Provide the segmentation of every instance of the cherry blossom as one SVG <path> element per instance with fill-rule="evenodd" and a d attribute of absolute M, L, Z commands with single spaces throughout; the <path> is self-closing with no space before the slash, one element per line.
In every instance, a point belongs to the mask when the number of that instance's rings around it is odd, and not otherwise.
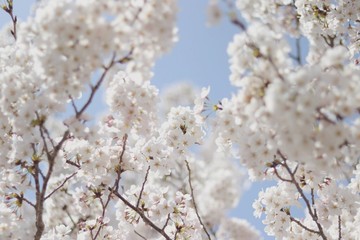
<path fill-rule="evenodd" d="M 230 82 L 236 89 L 231 96 L 211 103 L 209 86 L 198 92 L 188 84 L 178 85 L 161 93 L 151 81 L 156 60 L 171 49 L 177 38 L 176 18 L 177 0 L 136 0 L 110 1 L 82 0 L 59 0 L 37 1 L 28 20 L 19 23 L 11 0 L 2 2 L 2 12 L 10 17 L 0 33 L 0 238 L 5 239 L 127 239 L 229 239 L 262 239 L 260 233 L 245 219 L 229 217 L 229 212 L 238 205 L 241 196 L 251 181 L 271 180 L 274 185 L 261 190 L 253 204 L 254 216 L 262 219 L 265 233 L 277 239 L 359 239 L 360 210 L 360 166 L 359 162 L 360 126 L 359 14 L 360 4 L 356 1 L 263 0 L 209 1 L 209 23 L 216 24 L 222 17 L 239 29 L 228 46 Z M 89 111 L 101 89 L 104 93 L 106 108 L 99 118 Z M 308 42 L 308 51 L 303 49 Z"/>

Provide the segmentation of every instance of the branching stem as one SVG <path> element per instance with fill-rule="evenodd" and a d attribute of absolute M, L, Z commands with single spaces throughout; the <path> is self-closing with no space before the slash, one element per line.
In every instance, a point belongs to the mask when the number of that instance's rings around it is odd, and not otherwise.
<path fill-rule="evenodd" d="M 200 216 L 199 213 L 196 202 L 194 194 L 194 190 L 192 185 L 191 176 L 191 170 L 189 164 L 187 160 L 185 160 L 186 166 L 189 174 L 188 175 L 188 180 L 191 193 L 192 200 L 197 217 L 204 230 L 204 231 L 207 236 L 209 240 L 211 240 L 210 234 L 208 233 L 207 229 Z"/>

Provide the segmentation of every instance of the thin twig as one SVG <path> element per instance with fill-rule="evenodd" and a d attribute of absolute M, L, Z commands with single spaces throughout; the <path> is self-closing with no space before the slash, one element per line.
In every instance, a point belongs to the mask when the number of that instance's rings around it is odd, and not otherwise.
<path fill-rule="evenodd" d="M 275 175 L 279 178 L 277 179 L 281 179 L 279 180 L 286 182 L 290 182 L 291 184 L 292 180 L 286 179 L 282 177 L 281 177 L 276 168 L 277 167 L 273 167 Z"/>
<path fill-rule="evenodd" d="M 311 195 L 312 205 L 315 206 L 315 199 L 314 188 L 311 188 Z"/>
<path fill-rule="evenodd" d="M 49 149 L 47 143 L 44 133 L 43 128 L 43 122 L 39 124 L 40 135 L 41 137 L 44 145 L 44 149 L 46 153 L 48 159 L 51 158 L 51 154 Z M 40 122 L 41 122 L 40 117 L 36 111 L 37 120 Z"/>
<path fill-rule="evenodd" d="M 248 35 L 247 29 L 244 23 L 239 20 L 234 14 L 231 14 L 230 17 L 231 23 L 238 27 L 243 31 L 244 31 L 245 35 L 251 40 L 251 36 Z M 278 68 L 271 57 L 272 56 L 266 56 L 261 53 L 259 57 L 261 57 L 268 61 L 275 71 L 278 77 L 283 81 L 285 81 L 285 80 L 284 76 L 280 73 Z M 256 44 L 252 42 L 253 43 L 248 44 L 250 48 L 260 49 Z"/>
<path fill-rule="evenodd" d="M 110 202 L 112 195 L 113 192 L 115 188 L 119 183 L 119 182 L 120 181 L 116 180 L 107 197 L 107 199 L 105 205 L 101 197 L 100 198 L 99 197 L 102 208 L 102 216 L 101 214 L 102 219 L 104 219 L 106 211 L 107 208 Z M 94 240 L 99 236 L 100 232 L 104 225 L 102 224 L 101 224 L 98 229 L 93 239 Z"/>
<path fill-rule="evenodd" d="M 110 193 L 109 192 L 105 205 L 104 203 L 101 197 L 100 196 L 100 200 L 102 207 L 102 216 L 101 214 L 102 219 L 104 219 L 106 211 L 107 208 L 109 203 L 110 203 L 112 192 L 111 190 Z M 99 236 L 100 232 L 104 225 L 105 224 L 101 224 L 98 229 L 93 239 L 94 240 Z"/>
<path fill-rule="evenodd" d="M 63 209 L 70 219 L 74 226 L 74 229 L 77 225 L 76 222 L 74 220 L 68 210 L 66 204 L 63 208 Z"/>
<path fill-rule="evenodd" d="M 134 229 L 134 233 L 140 237 L 141 238 L 145 240 L 147 240 L 147 239 L 135 230 Z"/>
<path fill-rule="evenodd" d="M 136 13 L 134 18 L 131 23 L 131 25 L 134 25 L 135 23 L 138 19 L 140 15 L 143 10 L 145 5 L 147 4 L 147 0 L 144 0 L 143 4 L 144 5 L 140 7 Z"/>
<path fill-rule="evenodd" d="M 76 167 L 79 169 L 80 169 L 80 165 L 76 163 L 69 160 L 66 160 L 66 163 Z"/>
<path fill-rule="evenodd" d="M 51 144 L 54 149 L 55 146 L 53 139 L 50 137 L 50 134 L 48 130 L 44 125 L 43 127 L 44 131 L 47 136 L 47 137 Z"/>
<path fill-rule="evenodd" d="M 318 115 L 317 120 L 323 120 L 328 123 L 333 124 L 337 124 L 337 122 L 329 118 L 327 115 L 322 112 L 321 113 L 321 109 L 320 107 L 316 109 L 317 112 L 319 116 Z"/>
<path fill-rule="evenodd" d="M 310 232 L 315 234 L 319 234 L 319 231 L 318 231 L 311 229 L 304 225 L 298 220 L 292 217 L 290 217 L 290 219 L 291 221 L 296 223 L 297 224 L 301 227 Z"/>
<path fill-rule="evenodd" d="M 113 194 L 116 196 L 129 207 L 137 213 L 138 213 L 144 222 L 149 225 L 156 231 L 160 234 L 167 240 L 171 240 L 171 239 L 164 230 L 155 225 L 144 213 L 142 209 L 137 208 L 121 195 L 117 192 L 114 191 Z M 110 191 L 113 189 L 109 188 Z"/>
<path fill-rule="evenodd" d="M 65 185 L 65 183 L 77 174 L 77 172 L 74 172 L 74 173 L 67 177 L 65 179 L 62 183 L 49 194 L 43 199 L 46 200 L 49 198 L 57 191 Z"/>
<path fill-rule="evenodd" d="M 42 178 L 43 181 L 45 178 L 45 176 L 40 167 L 38 172 Z"/>
<path fill-rule="evenodd" d="M 109 188 L 109 193 L 105 205 L 104 203 L 101 197 L 100 196 L 100 200 L 102 207 L 102 218 L 104 218 L 108 204 L 110 203 L 111 197 L 114 191 L 118 191 L 122 171 L 120 166 L 125 152 L 127 139 L 128 135 L 126 133 L 123 138 L 123 143 L 121 151 L 119 157 L 119 167 L 115 170 L 117 174 L 117 177 L 112 188 Z M 104 225 L 100 225 L 95 235 L 92 239 L 94 240 L 98 237 L 103 226 Z"/>
<path fill-rule="evenodd" d="M 289 174 L 292 180 L 292 182 L 295 186 L 297 190 L 300 194 L 306 205 L 309 213 L 313 220 L 317 226 L 319 231 L 318 230 L 318 235 L 319 235 L 323 238 L 321 239 L 327 240 L 327 238 L 325 234 L 321 224 L 318 221 L 318 217 L 317 215 L 312 209 L 310 202 L 304 193 L 304 192 L 299 183 L 297 182 L 294 174 L 288 165 L 286 161 L 284 161 L 281 165 L 285 167 L 285 168 Z M 279 156 L 283 156 L 279 150 L 278 153 L 281 155 Z"/>
<path fill-rule="evenodd" d="M 3 6 L 2 7 L 3 10 L 8 13 L 11 18 L 13 25 L 13 29 L 11 30 L 10 31 L 16 42 L 17 38 L 17 28 L 16 26 L 17 22 L 17 18 L 13 13 L 13 0 L 7 0 L 8 4 Z"/>
<path fill-rule="evenodd" d="M 167 217 L 166 221 L 162 229 L 163 230 L 166 228 L 170 219 L 170 212 Z"/>
<path fill-rule="evenodd" d="M 45 129 L 43 121 L 39 121 L 39 128 L 44 147 L 43 147 L 46 153 L 49 166 L 46 176 L 43 176 L 43 182 L 40 190 L 40 183 L 39 179 L 40 169 L 37 163 L 34 162 L 35 167 L 35 171 L 34 176 L 36 187 L 36 203 L 35 207 L 36 211 L 36 232 L 34 238 L 36 240 L 40 240 L 41 237 L 45 228 L 43 220 L 43 212 L 44 202 L 47 198 L 45 196 L 48 184 L 52 174 L 55 162 L 55 160 L 65 141 L 69 139 L 70 135 L 70 131 L 68 130 L 65 131 L 62 138 L 58 144 L 53 147 L 52 151 L 49 150 L 46 139 L 44 135 Z M 110 69 L 113 67 L 116 62 L 115 59 L 115 52 L 108 66 L 104 66 L 104 71 L 95 86 L 92 86 L 90 95 L 89 97 L 83 106 L 79 111 L 75 111 L 75 118 L 80 119 L 82 114 L 84 113 L 91 103 L 96 93 L 100 87 Z M 120 172 L 118 175 L 117 182 L 120 180 Z M 116 184 L 116 191 L 118 188 L 118 183 Z M 125 58 L 129 59 L 128 54 Z M 121 58 L 118 62 L 122 63 Z M 49 134 L 48 136 L 50 140 L 51 139 Z M 133 53 L 131 49 L 130 54 Z"/>
<path fill-rule="evenodd" d="M 43 209 L 43 201 L 40 188 L 40 184 L 38 172 L 39 172 L 39 162 L 34 162 L 35 172 L 34 176 L 36 192 L 36 203 L 35 207 L 36 217 L 36 232 L 34 238 L 36 240 L 40 240 L 41 237 L 45 227 L 43 221 L 42 217 Z"/>
<path fill-rule="evenodd" d="M 23 202 L 24 201 L 34 208 L 36 208 L 35 204 L 34 204 L 24 197 L 22 197 Z"/>
<path fill-rule="evenodd" d="M 38 161 L 34 162 L 35 168 L 35 181 L 37 186 L 36 197 L 36 232 L 33 240 L 40 240 L 41 237 L 45 228 L 45 225 L 43 221 L 43 210 L 45 198 L 46 191 L 47 189 L 48 183 L 53 172 L 53 168 L 55 163 L 55 159 L 62 146 L 69 136 L 69 130 L 65 131 L 61 140 L 55 147 L 51 153 L 48 149 L 46 150 L 49 166 L 48 171 L 46 175 L 43 180 L 43 184 L 40 190 L 39 178 L 38 180 L 39 170 Z M 41 122 L 39 126 L 41 137 L 43 141 L 44 147 L 47 147 L 46 140 L 43 133 L 43 126 L 44 122 Z"/>
<path fill-rule="evenodd" d="M 194 194 L 194 190 L 192 185 L 191 176 L 191 170 L 189 164 L 187 160 L 185 160 L 186 166 L 188 170 L 188 180 L 190 188 L 192 200 L 196 214 L 200 223 L 202 226 L 209 240 L 211 240 L 210 234 L 208 232 L 205 225 L 202 221 L 200 216 L 199 213 L 196 203 Z"/>
<path fill-rule="evenodd" d="M 83 113 L 88 107 L 91 103 L 95 95 L 95 94 L 98 90 L 103 82 L 109 71 L 116 63 L 125 63 L 129 61 L 133 52 L 133 48 L 132 48 L 127 55 L 118 60 L 115 60 L 116 56 L 115 52 L 110 62 L 107 66 L 103 66 L 104 71 L 103 72 L 99 79 L 94 86 L 91 86 L 91 92 L 89 97 L 86 102 L 80 110 L 79 111 L 74 102 L 72 102 L 76 114 L 75 115 L 76 118 L 79 119 Z"/>
<path fill-rule="evenodd" d="M 138 199 L 136 204 L 136 208 L 140 208 L 139 207 L 142 196 L 145 186 L 145 185 L 147 181 L 150 170 L 150 165 L 148 168 L 143 182 L 142 185 Z"/>
<path fill-rule="evenodd" d="M 300 37 L 295 40 L 296 48 L 296 54 L 297 52 L 296 60 L 300 66 L 302 65 L 302 61 L 301 57 L 302 59 L 301 52 L 301 37 Z"/>
<path fill-rule="evenodd" d="M 75 112 L 75 114 L 78 114 L 78 110 L 76 105 L 75 104 L 75 103 L 73 98 L 70 94 L 69 97 L 71 101 L 72 106 Z"/>
<path fill-rule="evenodd" d="M 118 166 L 114 168 L 117 174 L 117 177 L 116 182 L 114 188 L 115 191 L 118 191 L 119 187 L 119 183 L 121 178 L 121 174 L 123 171 L 122 166 L 123 158 L 125 153 L 126 145 L 128 136 L 126 133 L 123 137 L 123 142 L 122 147 L 120 151 L 119 158 Z"/>
<path fill-rule="evenodd" d="M 95 95 L 95 94 L 100 87 L 106 76 L 108 72 L 112 67 L 115 63 L 115 56 L 116 58 L 115 52 L 108 66 L 103 66 L 104 70 L 102 74 L 99 79 L 95 85 L 91 87 L 91 92 L 89 98 L 80 110 L 76 112 L 76 118 L 79 119 L 83 113 L 88 107 L 91 103 Z"/>
<path fill-rule="evenodd" d="M 338 219 L 338 224 L 339 234 L 338 232 L 339 236 L 338 240 L 341 240 L 342 238 L 342 232 L 341 221 L 341 217 L 339 214 Z"/>
<path fill-rule="evenodd" d="M 246 29 L 245 24 L 240 21 L 240 20 L 234 17 L 231 17 L 231 21 L 235 26 L 239 27 L 242 31 L 246 31 Z"/>

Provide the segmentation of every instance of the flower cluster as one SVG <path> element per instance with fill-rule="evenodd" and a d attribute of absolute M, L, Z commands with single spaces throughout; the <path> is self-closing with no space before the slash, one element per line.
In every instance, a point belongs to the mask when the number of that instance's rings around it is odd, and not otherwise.
<path fill-rule="evenodd" d="M 259 217 L 265 212 L 265 231 L 278 239 L 336 239 L 341 238 L 358 239 L 354 233 L 350 233 L 359 211 L 358 188 L 358 161 L 359 155 L 358 126 L 360 78 L 357 58 L 358 50 L 354 45 L 357 41 L 352 37 L 358 33 L 358 15 L 356 11 L 358 3 L 354 1 L 245 1 L 237 1 L 236 7 L 242 11 L 242 16 L 249 21 L 248 27 L 233 15 L 230 20 L 244 32 L 236 35 L 228 48 L 231 75 L 230 80 L 233 85 L 240 88 L 230 99 L 223 99 L 217 113 L 216 122 L 217 142 L 220 150 L 235 151 L 241 162 L 248 168 L 251 180 L 269 179 L 277 181 L 277 185 L 267 189 L 259 194 L 259 199 L 254 203 L 255 215 Z M 300 36 L 309 39 L 310 47 L 305 65 Z M 289 39 L 286 33 L 294 37 L 295 47 L 292 51 L 287 43 Z M 306 217 L 302 218 L 296 214 L 295 207 L 304 209 Z M 343 184 L 346 180 L 351 184 Z"/>
<path fill-rule="evenodd" d="M 140 79 L 135 77 L 131 78 L 123 72 L 118 72 L 109 83 L 106 94 L 106 100 L 110 108 L 110 110 L 114 119 L 111 124 L 115 128 L 116 128 L 124 134 L 124 132 L 129 132 L 133 129 L 134 134 L 138 134 L 142 135 L 151 134 L 155 125 L 157 112 L 156 108 L 157 104 L 157 98 L 158 90 L 148 82 L 142 83 Z"/>
<path fill-rule="evenodd" d="M 210 127 L 206 125 L 209 88 L 204 88 L 193 106 L 189 106 L 197 94 L 186 84 L 164 93 L 166 118 L 158 118 L 159 100 L 158 89 L 150 83 L 155 60 L 170 49 L 176 38 L 176 0 L 139 0 L 107 1 L 85 0 L 51 0 L 38 2 L 31 17 L 20 25 L 14 16 L 12 0 L 7 0 L 1 9 L 11 16 L 12 23 L 1 30 L 0 51 L 0 239 L 24 239 L 34 235 L 34 240 L 59 239 L 220 239 L 261 239 L 260 235 L 247 221 L 227 217 L 227 212 L 238 204 L 245 182 L 245 173 L 231 159 L 236 156 L 248 171 L 251 180 L 272 180 L 277 184 L 262 191 L 253 205 L 256 218 L 264 215 L 265 233 L 279 239 L 358 239 L 360 219 L 360 161 L 360 111 L 359 28 L 359 1 L 282 0 L 228 1 L 230 21 L 241 30 L 229 45 L 230 82 L 239 89 L 229 99 L 225 98 L 213 107 L 216 115 Z M 108 110 L 101 119 L 93 119 L 87 112 L 103 87 Z M 223 13 L 219 0 L 210 0 L 210 23 L 218 22 Z M 307 39 L 310 47 L 305 59 L 301 39 Z M 236 10 L 242 11 L 242 19 L 236 17 Z"/>
<path fill-rule="evenodd" d="M 195 92 L 187 84 L 176 98 L 169 90 L 164 99 L 167 103 L 166 116 L 163 122 L 158 121 L 158 89 L 150 83 L 154 61 L 171 47 L 176 38 L 175 18 L 176 14 L 176 1 L 137 0 L 99 2 L 79 0 L 40 1 L 35 7 L 32 16 L 24 23 L 6 26 L 3 31 L 4 39 L 0 45 L 0 109 L 1 128 L 0 133 L 1 162 L 0 179 L 0 238 L 23 239 L 33 235 L 35 239 L 156 239 L 201 239 L 213 237 L 220 223 L 226 220 L 226 212 L 237 204 L 241 190 L 239 186 L 243 175 L 231 161 L 229 154 L 219 153 L 208 155 L 214 148 L 214 138 L 205 138 L 203 118 L 200 114 L 204 99 L 198 101 L 194 109 L 188 105 L 195 99 Z M 105 98 L 109 111 L 98 120 L 87 113 L 101 88 L 104 88 Z M 190 150 L 209 140 L 207 145 L 210 150 L 197 154 Z M 8 1 L 4 9 L 13 17 L 12 1 Z"/>

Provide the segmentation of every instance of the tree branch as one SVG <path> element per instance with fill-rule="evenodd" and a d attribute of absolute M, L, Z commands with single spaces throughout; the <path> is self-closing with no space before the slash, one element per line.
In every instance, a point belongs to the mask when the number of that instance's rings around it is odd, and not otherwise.
<path fill-rule="evenodd" d="M 342 232 L 341 221 L 341 217 L 339 214 L 338 219 L 338 232 L 339 236 L 338 234 L 338 240 L 341 240 L 342 238 Z"/>
<path fill-rule="evenodd" d="M 166 228 L 168 223 L 170 219 L 170 212 L 167 217 L 166 221 L 162 229 L 163 230 Z"/>
<path fill-rule="evenodd" d="M 145 240 L 147 240 L 147 239 L 135 230 L 134 229 L 134 233 L 140 237 L 141 238 Z"/>
<path fill-rule="evenodd" d="M 188 175 L 188 180 L 190 188 L 192 200 L 197 217 L 204 230 L 204 231 L 207 236 L 209 240 L 211 240 L 210 234 L 208 232 L 206 228 L 206 227 L 202 221 L 198 211 L 195 199 L 193 185 L 192 187 L 191 174 L 191 170 L 189 164 L 187 160 L 185 160 L 186 166 L 189 174 Z"/>
<path fill-rule="evenodd" d="M 280 181 L 288 182 L 292 183 L 292 180 L 286 179 L 282 177 L 281 177 L 276 168 L 277 167 L 273 167 L 275 175 L 279 178 L 278 179 L 282 180 Z"/>
<path fill-rule="evenodd" d="M 290 219 L 291 221 L 296 223 L 297 224 L 301 227 L 310 232 L 315 234 L 319 234 L 319 231 L 318 231 L 311 229 L 304 225 L 298 220 L 293 217 L 290 217 Z"/>
<path fill-rule="evenodd" d="M 100 87 L 106 76 L 108 72 L 112 67 L 115 63 L 115 56 L 116 58 L 115 52 L 108 66 L 103 66 L 104 70 L 102 74 L 99 79 L 95 85 L 91 87 L 91 91 L 90 95 L 88 99 L 81 109 L 77 111 L 76 112 L 75 116 L 78 120 L 91 103 L 96 93 Z M 73 108 L 77 110 L 76 106 Z"/>
<path fill-rule="evenodd" d="M 34 208 L 36 208 L 35 204 L 34 204 L 24 197 L 22 197 L 23 202 L 24 201 Z"/>
<path fill-rule="evenodd" d="M 2 8 L 4 11 L 8 13 L 11 18 L 13 25 L 13 29 L 11 30 L 10 31 L 16 42 L 17 38 L 17 25 L 16 27 L 17 22 L 17 18 L 13 13 L 13 0 L 7 0 L 7 5 L 3 5 Z"/>
<path fill-rule="evenodd" d="M 164 230 L 155 225 L 144 213 L 143 210 L 140 209 L 133 205 L 121 195 L 117 192 L 114 191 L 113 194 L 119 198 L 122 202 L 133 210 L 140 215 L 140 216 L 145 223 L 149 225 L 156 231 L 160 234 L 167 240 L 171 240 L 171 239 Z M 110 191 L 113 189 L 109 188 Z"/>
<path fill-rule="evenodd" d="M 117 177 L 112 188 L 109 188 L 110 192 L 109 193 L 105 205 L 104 203 L 101 197 L 100 196 L 100 200 L 102 207 L 102 216 L 100 217 L 104 218 L 105 217 L 106 209 L 107 208 L 109 203 L 110 203 L 111 197 L 114 191 L 118 191 L 122 171 L 120 166 L 125 152 L 127 139 L 128 135 L 126 133 L 123 138 L 123 143 L 121 151 L 119 157 L 119 167 L 115 167 L 115 172 L 117 173 Z M 104 225 L 100 225 L 92 239 L 94 240 L 98 237 L 103 226 Z"/>
<path fill-rule="evenodd" d="M 125 152 L 126 146 L 128 136 L 126 133 L 123 137 L 123 143 L 119 156 L 119 161 L 117 166 L 115 166 L 115 171 L 117 174 L 117 178 L 114 186 L 114 190 L 117 191 L 118 191 L 119 187 L 119 183 L 121 178 L 121 174 L 123 171 L 122 166 L 121 166 L 123 161 L 123 157 Z"/>
<path fill-rule="evenodd" d="M 146 173 L 144 181 L 143 181 L 139 196 L 136 204 L 136 208 L 139 208 L 140 203 L 142 195 L 144 190 L 145 184 L 146 184 L 150 169 L 150 166 L 149 166 Z"/>
<path fill-rule="evenodd" d="M 62 183 L 49 194 L 43 199 L 46 200 L 49 198 L 57 191 L 65 185 L 65 183 L 77 174 L 77 172 L 74 172 L 74 173 L 67 177 L 65 179 Z"/>
<path fill-rule="evenodd" d="M 288 165 L 286 161 L 280 164 L 286 169 L 290 176 L 293 184 L 294 184 L 297 190 L 300 194 L 306 205 L 309 213 L 318 228 L 318 232 L 317 234 L 323 238 L 321 239 L 327 240 L 327 238 L 325 234 L 321 224 L 318 221 L 318 217 L 315 210 L 315 213 L 312 209 L 310 202 L 305 195 L 303 190 L 298 182 L 297 182 L 294 174 Z M 284 159 L 284 157 L 279 150 L 278 152 L 283 159 Z"/>

